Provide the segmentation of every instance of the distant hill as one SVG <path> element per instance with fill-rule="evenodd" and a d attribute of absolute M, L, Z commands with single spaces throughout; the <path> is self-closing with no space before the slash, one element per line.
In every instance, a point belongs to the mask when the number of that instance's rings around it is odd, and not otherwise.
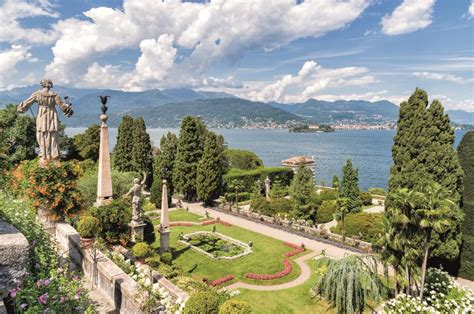
<path fill-rule="evenodd" d="M 461 110 L 448 110 L 447 112 L 450 117 L 450 120 L 455 123 L 460 124 L 465 124 L 474 125 L 474 112 L 468 112 Z"/>

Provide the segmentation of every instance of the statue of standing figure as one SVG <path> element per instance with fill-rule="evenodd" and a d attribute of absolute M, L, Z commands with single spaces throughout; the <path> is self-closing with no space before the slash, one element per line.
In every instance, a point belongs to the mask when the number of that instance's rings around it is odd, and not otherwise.
<path fill-rule="evenodd" d="M 58 160 L 60 156 L 59 138 L 60 124 L 57 112 L 55 106 L 59 107 L 66 117 L 70 117 L 73 113 L 72 106 L 70 103 L 65 103 L 59 95 L 51 90 L 53 83 L 50 79 L 44 79 L 40 82 L 42 89 L 33 93 L 28 99 L 20 103 L 17 108 L 17 111 L 22 113 L 28 110 L 34 103 L 38 103 L 38 111 L 36 119 L 36 135 L 39 148 L 40 163 L 44 164 L 51 160 Z"/>
<path fill-rule="evenodd" d="M 143 179 L 141 182 L 139 178 L 135 178 L 133 181 L 133 185 L 130 189 L 125 196 L 126 197 L 130 197 L 128 196 L 132 195 L 132 222 L 141 223 L 142 221 L 142 207 L 141 209 L 142 188 L 144 184 L 146 181 L 146 174 L 145 174 Z"/>

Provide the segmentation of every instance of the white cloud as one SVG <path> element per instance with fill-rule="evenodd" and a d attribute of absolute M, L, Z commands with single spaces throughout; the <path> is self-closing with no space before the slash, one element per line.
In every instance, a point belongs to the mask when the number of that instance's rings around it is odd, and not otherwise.
<path fill-rule="evenodd" d="M 437 100 L 441 101 L 446 110 L 462 110 L 470 112 L 474 112 L 474 101 L 471 99 L 458 100 L 454 100 L 449 97 L 445 95 L 432 95 L 429 100 L 439 99 Z"/>
<path fill-rule="evenodd" d="M 27 61 L 33 56 L 29 52 L 29 47 L 26 47 L 18 45 L 12 45 L 10 49 L 0 51 L 0 89 L 8 89 L 12 88 L 16 86 L 14 78 L 17 73 L 16 65 L 23 61 Z"/>
<path fill-rule="evenodd" d="M 384 16 L 381 21 L 383 33 L 390 35 L 398 35 L 413 32 L 426 27 L 432 23 L 432 13 L 435 2 L 435 0 L 404 0 L 402 4 L 397 7 L 392 13 Z"/>
<path fill-rule="evenodd" d="M 203 73 L 212 65 L 223 60 L 234 62 L 238 61 L 246 51 L 257 49 L 272 50 L 299 38 L 321 36 L 330 31 L 343 28 L 358 17 L 371 2 L 370 0 L 308 0 L 298 4 L 292 1 L 276 0 L 269 4 L 268 0 L 242 1 L 212 1 L 203 3 L 171 1 L 144 0 L 140 1 L 124 0 L 123 10 L 101 7 L 92 9 L 84 13 L 90 20 L 81 20 L 73 18 L 58 22 L 53 28 L 61 35 L 53 48 L 54 59 L 47 68 L 47 74 L 63 84 L 67 83 L 72 84 L 78 83 L 97 57 L 119 50 L 129 48 L 133 49 L 143 42 L 158 46 L 158 42 L 151 43 L 145 40 L 154 40 L 163 35 L 174 39 L 172 48 L 185 51 L 179 63 L 174 63 L 171 77 L 168 73 L 136 72 L 145 76 L 138 77 L 149 81 L 172 80 L 184 80 L 193 83 L 201 81 Z M 174 53 L 168 45 L 163 51 L 168 57 Z M 147 58 L 142 50 L 142 58 Z M 143 61 L 149 66 L 151 61 Z"/>
<path fill-rule="evenodd" d="M 465 79 L 461 77 L 452 74 L 448 74 L 433 72 L 428 72 L 424 71 L 426 72 L 413 72 L 413 75 L 419 77 L 426 79 L 432 80 L 447 81 L 448 81 L 461 84 L 465 83 L 472 82 L 472 79 Z"/>
<path fill-rule="evenodd" d="M 46 0 L 33 2 L 29 2 L 24 0 L 5 0 L 0 7 L 0 42 L 7 42 L 11 43 L 24 42 L 31 44 L 46 44 L 54 42 L 57 38 L 55 33 L 51 30 L 46 30 L 34 28 L 24 28 L 20 23 L 21 19 L 40 16 L 56 18 L 60 15 L 52 10 L 52 5 Z"/>
<path fill-rule="evenodd" d="M 471 17 L 474 16 L 474 1 L 471 1 L 471 3 L 469 7 L 468 12 Z"/>
<path fill-rule="evenodd" d="M 302 67 L 297 75 L 288 74 L 276 81 L 257 88 L 248 92 L 247 97 L 253 100 L 260 101 L 297 102 L 302 102 L 312 98 L 319 98 L 320 92 L 328 88 L 350 86 L 364 86 L 372 83 L 377 82 L 376 78 L 368 74 L 368 69 L 360 67 L 324 68 L 313 61 L 307 61 Z"/>

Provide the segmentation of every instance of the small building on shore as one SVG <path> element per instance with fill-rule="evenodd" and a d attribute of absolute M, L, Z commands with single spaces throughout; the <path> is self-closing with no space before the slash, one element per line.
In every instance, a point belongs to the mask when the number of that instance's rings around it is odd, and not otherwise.
<path fill-rule="evenodd" d="M 301 164 L 302 164 L 309 168 L 313 173 L 314 175 L 315 171 L 315 163 L 314 156 L 310 157 L 304 156 L 296 156 L 283 160 L 282 161 L 282 166 L 284 167 L 292 168 L 295 173 Z"/>

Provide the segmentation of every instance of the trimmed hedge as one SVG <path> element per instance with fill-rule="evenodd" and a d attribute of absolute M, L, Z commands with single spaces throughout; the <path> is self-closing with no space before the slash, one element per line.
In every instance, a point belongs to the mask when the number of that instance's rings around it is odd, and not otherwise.
<path fill-rule="evenodd" d="M 186 303 L 183 313 L 186 314 L 194 314 L 198 313 L 207 314 L 217 314 L 220 304 L 220 299 L 218 293 L 212 290 L 207 291 L 200 291 L 190 296 Z"/>
<path fill-rule="evenodd" d="M 279 181 L 282 186 L 289 186 L 293 178 L 294 173 L 292 169 L 287 168 L 283 167 L 268 167 L 264 168 L 260 168 L 252 170 L 248 170 L 232 169 L 223 177 L 224 183 L 224 191 L 226 191 L 229 183 L 235 180 L 239 180 L 243 183 L 243 188 L 242 192 L 247 192 L 251 193 L 253 191 L 256 181 L 259 180 L 263 183 L 266 177 L 268 176 L 272 182 Z"/>
<path fill-rule="evenodd" d="M 380 238 L 380 234 L 383 233 L 382 225 L 382 221 L 383 213 L 370 213 L 360 212 L 358 213 L 351 213 L 345 216 L 344 224 L 345 226 L 345 233 L 346 237 L 361 236 L 360 240 L 374 244 Z M 339 222 L 338 222 L 337 226 L 330 229 L 332 232 L 338 234 L 342 234 Z"/>
<path fill-rule="evenodd" d="M 227 149 L 224 151 L 224 155 L 226 158 L 230 167 L 239 169 L 248 170 L 259 168 L 264 166 L 263 162 L 258 155 L 251 151 L 238 149 Z"/>
<path fill-rule="evenodd" d="M 316 214 L 316 223 L 320 224 L 322 223 L 326 223 L 331 221 L 334 219 L 333 215 L 336 211 L 337 208 L 335 200 L 324 200 L 318 208 Z"/>
<path fill-rule="evenodd" d="M 288 213 L 292 211 L 293 207 L 293 203 L 290 199 L 282 198 L 271 199 L 269 202 L 265 197 L 261 196 L 256 198 L 251 201 L 251 208 L 255 211 L 261 214 L 268 216 L 272 216 L 278 213 Z"/>
<path fill-rule="evenodd" d="M 251 199 L 252 194 L 248 192 L 242 192 L 238 193 L 238 200 L 239 202 L 246 201 Z M 231 192 L 227 192 L 224 196 L 225 200 L 229 202 L 236 202 L 236 193 Z"/>

